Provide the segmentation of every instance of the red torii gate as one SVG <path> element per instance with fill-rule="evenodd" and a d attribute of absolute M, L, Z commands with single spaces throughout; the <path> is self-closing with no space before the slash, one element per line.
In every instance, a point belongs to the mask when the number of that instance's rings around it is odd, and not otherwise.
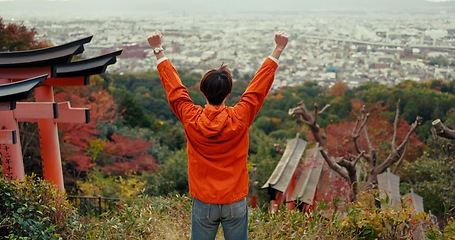
<path fill-rule="evenodd" d="M 14 121 L 14 110 L 16 110 L 17 105 L 16 101 L 28 98 L 31 95 L 33 88 L 40 84 L 44 80 L 46 79 L 47 75 L 25 80 L 18 82 L 4 84 L 0 85 L 0 142 L 0 148 L 1 160 L 4 172 L 8 174 L 12 177 L 23 179 L 24 175 L 22 157 L 20 149 L 20 139 L 18 135 L 18 126 L 17 121 Z"/>
<path fill-rule="evenodd" d="M 72 108 L 69 102 L 55 103 L 53 92 L 53 86 L 79 86 L 89 84 L 89 76 L 104 73 L 108 65 L 116 63 L 116 56 L 121 55 L 121 50 L 89 59 L 71 62 L 74 55 L 82 53 L 84 49 L 83 44 L 90 42 L 92 37 L 82 39 L 58 46 L 36 50 L 0 53 L 0 85 L 1 89 L 0 94 L 0 143 L 1 163 L 5 174 L 11 178 L 24 179 L 25 175 L 18 126 L 18 122 L 38 122 L 43 171 L 44 177 L 47 181 L 54 183 L 63 191 L 64 187 L 57 123 L 86 123 L 90 121 L 89 108 Z M 33 88 L 36 102 L 15 102 L 29 97 Z M 20 88 L 23 84 L 28 86 Z"/>

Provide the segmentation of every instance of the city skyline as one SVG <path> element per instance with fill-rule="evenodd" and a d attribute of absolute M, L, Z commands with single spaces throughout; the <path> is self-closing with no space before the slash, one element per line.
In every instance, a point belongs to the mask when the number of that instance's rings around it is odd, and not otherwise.
<path fill-rule="evenodd" d="M 288 5 L 298 0 L 281 1 L 279 8 L 270 0 L 249 0 L 249 4 L 262 2 L 264 9 L 276 7 L 276 11 L 260 10 L 244 4 L 242 12 L 229 10 L 239 6 L 239 0 L 219 3 L 216 11 L 209 11 L 214 5 L 205 6 L 205 12 L 198 12 L 207 0 L 188 2 L 176 0 L 157 5 L 152 1 L 130 0 L 129 8 L 115 7 L 125 3 L 117 1 L 107 5 L 105 0 L 94 0 L 88 3 L 83 0 L 52 1 L 34 0 L 35 6 L 19 0 L 11 1 L 1 0 L 0 16 L 6 23 L 12 22 L 35 28 L 38 33 L 37 38 L 57 45 L 94 35 L 93 42 L 87 44 L 84 59 L 120 49 L 124 50 L 117 63 L 108 70 L 115 73 L 147 72 L 153 64 L 153 54 L 147 46 L 146 38 L 153 30 L 161 30 L 165 35 L 166 51 L 174 64 L 185 67 L 198 74 L 223 62 L 227 63 L 242 76 L 253 74 L 258 67 L 257 53 L 269 51 L 272 43 L 273 31 L 283 30 L 289 33 L 292 40 L 286 54 L 282 57 L 283 69 L 278 75 L 274 88 L 297 85 L 309 79 L 325 86 L 344 79 L 351 88 L 369 80 L 390 85 L 406 80 L 423 81 L 430 78 L 439 79 L 454 79 L 455 71 L 450 64 L 454 63 L 455 35 L 454 20 L 455 2 L 436 3 L 423 0 L 401 0 L 380 2 L 371 0 L 321 0 L 320 5 L 331 6 L 331 9 L 303 8 L 304 4 L 312 5 L 312 1 L 295 4 L 292 11 L 288 10 Z M 6 6 L 17 2 L 27 5 L 20 12 Z M 439 58 L 446 61 L 440 66 L 427 60 Z M 128 12 L 140 6 L 143 10 Z M 343 7 L 334 7 L 341 3 L 348 4 Z M 354 7 L 358 1 L 363 3 Z M 177 3 L 184 5 L 170 6 Z"/>

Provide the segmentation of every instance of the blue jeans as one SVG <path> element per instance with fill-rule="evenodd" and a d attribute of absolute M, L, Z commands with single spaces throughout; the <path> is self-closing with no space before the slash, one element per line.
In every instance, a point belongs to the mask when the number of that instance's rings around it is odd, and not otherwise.
<path fill-rule="evenodd" d="M 223 229 L 225 240 L 246 240 L 248 237 L 248 212 L 246 198 L 245 198 L 237 202 L 230 204 L 208 204 L 196 199 L 193 200 L 192 211 L 192 228 L 191 239 L 196 240 L 211 240 L 215 239 L 220 223 Z"/>

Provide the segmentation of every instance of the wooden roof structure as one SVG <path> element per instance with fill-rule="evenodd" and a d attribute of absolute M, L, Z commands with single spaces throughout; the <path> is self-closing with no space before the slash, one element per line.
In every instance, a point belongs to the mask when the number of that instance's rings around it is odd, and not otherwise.
<path fill-rule="evenodd" d="M 314 198 L 324 163 L 324 160 L 319 150 L 319 146 L 317 144 L 315 147 L 307 150 L 305 157 L 305 167 L 302 171 L 300 175 L 293 193 L 288 201 L 292 201 L 303 202 L 310 205 L 313 205 Z"/>
<path fill-rule="evenodd" d="M 280 160 L 272 174 L 269 178 L 267 182 L 262 186 L 262 189 L 268 189 L 270 194 L 274 190 L 282 192 L 285 192 L 288 186 L 305 149 L 307 142 L 301 139 L 298 133 L 295 138 L 287 140 L 286 148 Z"/>
<path fill-rule="evenodd" d="M 57 46 L 35 50 L 12 52 L 0 52 L 0 79 L 3 78 L 9 79 L 13 82 L 46 74 L 48 75 L 48 79 L 42 83 L 45 85 L 54 86 L 72 86 L 85 85 L 89 84 L 89 76 L 104 73 L 109 65 L 116 63 L 116 57 L 121 54 L 122 50 L 117 51 L 92 58 L 78 61 L 72 61 L 75 55 L 82 53 L 84 50 L 84 44 L 91 41 L 92 36 Z"/>

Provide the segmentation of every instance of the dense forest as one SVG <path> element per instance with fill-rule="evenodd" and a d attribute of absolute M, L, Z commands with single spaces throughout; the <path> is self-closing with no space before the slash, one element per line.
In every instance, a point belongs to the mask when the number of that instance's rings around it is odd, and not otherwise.
<path fill-rule="evenodd" d="M 281 88 L 269 94 L 250 131 L 249 167 L 256 165 L 259 185 L 265 183 L 282 155 L 275 146 L 284 147 L 287 139 L 293 138 L 298 132 L 303 139 L 311 142 L 315 139 L 308 127 L 287 113 L 302 101 L 308 106 L 331 104 L 318 118 L 318 126 L 326 131 L 327 145 L 334 157 L 344 156 L 352 151 L 352 146 L 348 142 L 360 109 L 365 108 L 371 116 L 366 126 L 380 155 L 385 153 L 380 151 L 390 148 L 397 101 L 400 114 L 397 138 L 402 139 L 418 115 L 422 121 L 412 136 L 402 166 L 398 172 L 402 180 L 402 192 L 408 192 L 411 187 L 424 198 L 425 208 L 438 216 L 446 218 L 455 215 L 455 185 L 452 180 L 455 175 L 454 159 L 455 153 L 453 140 L 442 138 L 433 133 L 432 122 L 439 118 L 448 128 L 455 129 L 455 81 L 429 80 L 425 82 L 406 81 L 394 86 L 387 86 L 372 82 L 365 83 L 359 87 L 351 89 L 341 80 L 329 88 L 321 87 L 317 82 L 307 81 L 301 86 Z M 63 168 L 65 176 L 65 187 L 68 194 L 125 198 L 129 198 L 144 194 L 152 196 L 164 196 L 170 194 L 184 194 L 188 193 L 185 137 L 181 125 L 170 110 L 156 69 L 151 68 L 149 72 L 125 74 L 105 74 L 91 77 L 89 86 L 55 89 L 55 101 L 70 101 L 74 107 L 90 107 L 91 122 L 87 124 L 59 124 Z M 20 128 L 26 172 L 42 175 L 37 125 L 33 123 L 21 123 Z M 36 42 L 33 38 L 35 30 L 29 31 L 18 26 L 14 30 L 0 22 L 0 49 L 22 50 L 46 46 L 46 42 Z M 196 104 L 203 105 L 205 101 L 198 87 L 201 76 L 182 69 L 179 74 Z M 250 80 L 236 75 L 234 70 L 234 88 L 226 104 L 235 105 Z M 19 36 L 24 33 L 28 38 L 20 38 L 30 45 L 5 45 L 15 40 L 7 34 Z M 259 205 L 268 206 L 267 192 L 259 191 Z"/>

